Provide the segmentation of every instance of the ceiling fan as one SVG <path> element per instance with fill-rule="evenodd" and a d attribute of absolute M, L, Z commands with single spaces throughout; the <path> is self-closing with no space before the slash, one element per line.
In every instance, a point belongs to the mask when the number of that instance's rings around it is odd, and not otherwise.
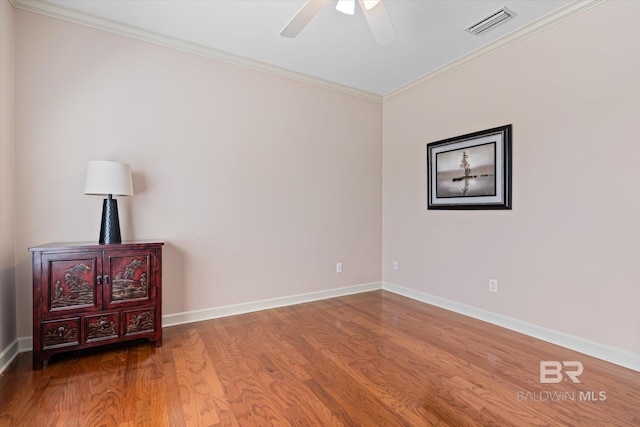
<path fill-rule="evenodd" d="M 380 45 L 386 45 L 394 39 L 396 34 L 391 21 L 387 13 L 383 0 L 337 0 L 336 9 L 341 12 L 346 14 L 353 15 L 355 11 L 355 3 L 358 1 L 376 42 Z M 307 0 L 300 10 L 298 11 L 280 33 L 284 37 L 292 38 L 297 36 L 320 10 L 327 4 L 329 0 Z"/>

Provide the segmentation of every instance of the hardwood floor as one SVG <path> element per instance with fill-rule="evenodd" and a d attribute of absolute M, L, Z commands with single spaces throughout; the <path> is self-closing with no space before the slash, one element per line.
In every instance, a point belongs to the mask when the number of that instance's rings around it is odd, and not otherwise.
<path fill-rule="evenodd" d="M 416 426 L 640 426 L 640 373 L 611 364 L 479 321 L 383 291 L 372 292 L 164 329 L 163 345 L 160 349 L 144 341 L 81 353 L 55 356 L 43 370 L 31 371 L 31 353 L 22 353 L 0 378 L 0 426 Z M 557 384 L 540 384 L 540 361 L 580 361 L 584 367 L 579 384 L 567 379 Z"/>

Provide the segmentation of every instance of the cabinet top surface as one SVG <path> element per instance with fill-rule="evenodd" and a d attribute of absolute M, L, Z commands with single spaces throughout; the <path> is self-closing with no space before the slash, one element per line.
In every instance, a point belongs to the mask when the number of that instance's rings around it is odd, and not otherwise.
<path fill-rule="evenodd" d="M 158 247 L 164 245 L 164 241 L 152 240 L 137 240 L 133 241 L 124 241 L 119 244 L 99 244 L 95 242 L 55 242 L 28 248 L 30 252 L 36 252 L 56 250 L 78 250 L 82 249 L 101 250 L 123 250 L 148 247 Z"/>

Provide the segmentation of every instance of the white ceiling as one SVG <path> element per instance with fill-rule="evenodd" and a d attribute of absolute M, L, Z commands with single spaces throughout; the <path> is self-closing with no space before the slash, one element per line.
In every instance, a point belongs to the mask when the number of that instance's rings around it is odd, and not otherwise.
<path fill-rule="evenodd" d="M 195 50 L 205 50 L 222 59 L 261 63 L 379 95 L 385 95 L 466 55 L 571 4 L 573 0 L 385 0 L 385 6 L 398 36 L 389 44 L 381 47 L 376 44 L 361 10 L 357 7 L 354 17 L 335 11 L 336 0 L 331 0 L 296 38 L 290 39 L 280 36 L 280 31 L 306 1 L 298 0 L 12 0 L 17 7 L 44 13 L 122 33 L 143 34 L 142 38 L 175 41 L 193 46 Z M 518 14 L 515 18 L 480 36 L 469 35 L 465 28 L 504 6 Z"/>

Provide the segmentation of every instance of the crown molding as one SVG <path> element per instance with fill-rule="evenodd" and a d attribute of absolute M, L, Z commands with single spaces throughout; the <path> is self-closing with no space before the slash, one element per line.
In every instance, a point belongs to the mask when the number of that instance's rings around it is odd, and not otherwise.
<path fill-rule="evenodd" d="M 382 103 L 427 83 L 440 76 L 472 62 L 491 55 L 496 52 L 538 33 L 563 21 L 603 3 L 608 0 L 577 0 L 554 12 L 545 16 L 526 26 L 495 41 L 490 43 L 384 95 L 380 95 L 268 64 L 190 42 L 87 14 L 82 13 L 54 4 L 42 1 L 8 0 L 15 8 L 55 18 L 155 44 L 254 70 L 357 97 L 369 101 Z"/>
<path fill-rule="evenodd" d="M 577 0 L 560 9 L 545 16 L 529 24 L 514 32 L 507 35 L 452 61 L 447 64 L 388 93 L 383 96 L 383 102 L 387 101 L 397 96 L 404 94 L 413 89 L 425 84 L 442 75 L 450 72 L 470 63 L 491 55 L 503 49 L 519 42 L 542 31 L 607 1 L 608 0 Z"/>
<path fill-rule="evenodd" d="M 195 43 L 164 35 L 159 33 L 120 23 L 88 14 L 78 12 L 59 5 L 42 1 L 8 0 L 15 8 L 55 18 L 109 32 L 146 42 L 171 48 L 257 71 L 350 95 L 369 101 L 382 103 L 382 95 L 358 89 L 326 80 L 243 57 Z"/>

